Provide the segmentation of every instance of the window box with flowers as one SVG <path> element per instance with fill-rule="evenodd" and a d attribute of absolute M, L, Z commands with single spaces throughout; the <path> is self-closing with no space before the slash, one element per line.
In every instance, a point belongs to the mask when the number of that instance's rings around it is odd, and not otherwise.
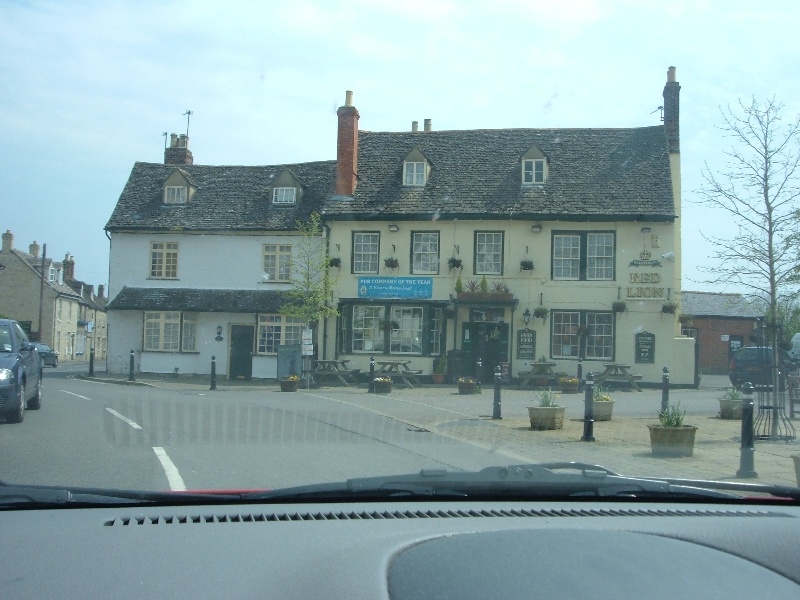
<path fill-rule="evenodd" d="M 285 377 L 280 380 L 280 386 L 281 392 L 295 392 L 297 391 L 300 379 L 298 375 L 294 374 Z"/>
<path fill-rule="evenodd" d="M 381 394 L 387 394 L 392 392 L 393 387 L 393 383 L 391 378 L 387 376 L 381 376 L 373 378 L 373 385 L 374 393 Z"/>
<path fill-rule="evenodd" d="M 458 393 L 462 395 L 467 395 L 479 393 L 481 392 L 480 386 L 476 378 L 469 376 L 464 377 L 460 377 L 457 379 Z"/>

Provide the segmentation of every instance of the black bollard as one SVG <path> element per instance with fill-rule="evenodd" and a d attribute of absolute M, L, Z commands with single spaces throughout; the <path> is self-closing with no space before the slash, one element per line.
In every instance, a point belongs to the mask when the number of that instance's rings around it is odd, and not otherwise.
<path fill-rule="evenodd" d="M 579 357 L 577 369 L 577 376 L 579 388 L 579 391 L 582 390 L 585 382 L 583 380 L 583 366 L 582 357 Z"/>
<path fill-rule="evenodd" d="M 134 349 L 130 349 L 129 368 L 129 373 L 128 382 L 134 382 L 135 378 L 134 369 L 135 369 L 134 362 Z"/>
<path fill-rule="evenodd" d="M 368 388 L 368 393 L 374 393 L 375 362 L 375 358 L 373 355 L 370 359 L 369 377 Z"/>
<path fill-rule="evenodd" d="M 595 441 L 595 437 L 593 435 L 593 425 L 594 421 L 593 408 L 594 382 L 592 372 L 587 373 L 584 394 L 584 401 L 585 405 L 584 416 L 584 432 L 581 441 Z"/>
<path fill-rule="evenodd" d="M 742 385 L 743 399 L 742 397 L 742 404 L 741 440 L 740 459 L 740 467 L 737 473 L 737 477 L 746 478 L 755 478 L 758 476 L 754 469 L 754 424 L 753 417 L 754 405 L 752 397 L 753 391 L 753 387 L 751 383 L 747 382 Z"/>
<path fill-rule="evenodd" d="M 669 402 L 669 370 L 667 366 L 663 366 L 662 383 L 662 390 L 661 411 L 663 412 L 667 410 Z"/>
<path fill-rule="evenodd" d="M 210 390 L 217 390 L 216 364 L 216 360 L 214 355 L 212 355 L 211 360 L 211 365 L 210 386 Z"/>
<path fill-rule="evenodd" d="M 501 372 L 499 363 L 496 367 L 494 377 L 494 390 L 493 411 L 492 420 L 498 420 L 502 419 L 501 412 Z"/>
<path fill-rule="evenodd" d="M 89 362 L 89 377 L 94 377 L 94 365 L 95 351 L 94 347 L 90 347 Z"/>

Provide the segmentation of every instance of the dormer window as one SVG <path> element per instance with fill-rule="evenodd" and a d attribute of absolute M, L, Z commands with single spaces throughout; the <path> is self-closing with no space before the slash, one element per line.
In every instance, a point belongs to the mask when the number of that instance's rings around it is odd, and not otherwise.
<path fill-rule="evenodd" d="M 526 159 L 522 161 L 522 184 L 541 184 L 545 183 L 545 159 Z"/>
<path fill-rule="evenodd" d="M 292 187 L 275 187 L 273 190 L 273 196 L 272 203 L 275 205 L 296 205 L 296 188 Z"/>
<path fill-rule="evenodd" d="M 424 186 L 426 182 L 426 166 L 424 162 L 416 162 L 406 161 L 404 164 L 404 185 L 409 186 Z"/>
<path fill-rule="evenodd" d="M 187 188 L 183 186 L 165 186 L 164 193 L 164 204 L 185 204 L 187 200 Z"/>

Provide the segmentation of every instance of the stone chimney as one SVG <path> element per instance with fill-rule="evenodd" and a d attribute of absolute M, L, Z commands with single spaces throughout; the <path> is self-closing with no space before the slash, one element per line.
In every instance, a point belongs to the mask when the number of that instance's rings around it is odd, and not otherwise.
<path fill-rule="evenodd" d="M 39 254 L 40 248 L 39 244 L 34 240 L 32 244 L 29 245 L 29 253 L 35 258 L 39 258 Z"/>
<path fill-rule="evenodd" d="M 431 118 L 424 119 L 424 132 L 431 132 L 432 130 L 431 120 Z"/>
<path fill-rule="evenodd" d="M 193 165 L 193 157 L 188 145 L 189 139 L 187 135 L 183 134 L 178 135 L 174 133 L 170 135 L 170 144 L 168 148 L 165 148 L 164 155 L 164 164 L 171 165 Z"/>
<path fill-rule="evenodd" d="M 99 284 L 98 286 L 97 297 L 100 298 L 104 298 L 104 288 L 105 288 L 104 284 Z"/>
<path fill-rule="evenodd" d="M 74 280 L 74 269 L 75 265 L 73 257 L 71 257 L 69 253 L 67 253 L 62 264 L 63 266 L 63 278 L 65 279 Z"/>
<path fill-rule="evenodd" d="M 10 252 L 13 248 L 13 244 L 14 236 L 9 229 L 6 232 L 2 234 L 2 252 Z"/>
<path fill-rule="evenodd" d="M 358 125 L 360 114 L 352 104 L 352 91 L 347 91 L 345 105 L 339 108 L 337 112 L 338 120 L 337 149 L 337 169 L 335 194 L 343 196 L 352 196 L 355 190 L 357 179 L 358 157 Z"/>
<path fill-rule="evenodd" d="M 663 116 L 666 138 L 667 136 L 668 148 L 670 153 L 680 153 L 679 124 L 679 98 L 680 86 L 676 79 L 676 67 L 670 66 L 667 73 L 667 82 L 664 88 L 663 93 L 664 102 L 663 107 Z"/>
<path fill-rule="evenodd" d="M 412 121 L 411 131 L 414 132 L 418 132 L 418 121 Z"/>

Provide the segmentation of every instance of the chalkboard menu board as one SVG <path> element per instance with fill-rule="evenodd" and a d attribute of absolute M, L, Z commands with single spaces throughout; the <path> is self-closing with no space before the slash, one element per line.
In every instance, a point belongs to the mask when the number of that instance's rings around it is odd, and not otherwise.
<path fill-rule="evenodd" d="M 517 358 L 522 359 L 535 359 L 535 331 L 528 329 L 523 329 L 518 331 L 517 352 Z"/>
<path fill-rule="evenodd" d="M 648 332 L 643 332 L 635 335 L 635 363 L 655 363 L 655 335 Z"/>

